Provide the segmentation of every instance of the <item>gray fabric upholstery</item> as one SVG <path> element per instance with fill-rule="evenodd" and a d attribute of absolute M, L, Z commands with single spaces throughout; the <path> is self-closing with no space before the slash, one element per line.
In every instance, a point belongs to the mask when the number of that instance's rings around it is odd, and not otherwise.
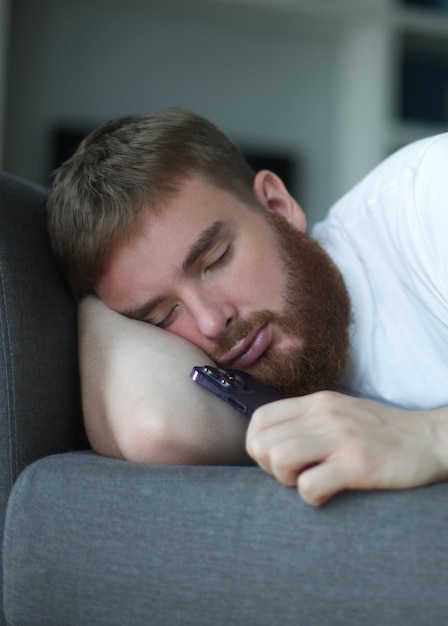
<path fill-rule="evenodd" d="M 342 495 L 318 511 L 301 503 L 294 489 L 283 487 L 256 468 L 184 467 L 141 466 L 103 459 L 89 453 L 75 453 L 43 459 L 27 469 L 14 488 L 8 510 L 5 546 L 5 606 L 11 624 L 57 626 L 250 626 L 313 626 L 446 625 L 448 616 L 448 484 L 407 492 Z"/>
<path fill-rule="evenodd" d="M 76 350 L 76 310 L 74 301 L 52 258 L 46 228 L 44 212 L 45 189 L 25 183 L 7 174 L 0 174 L 0 439 L 0 530 L 3 529 L 4 512 L 10 489 L 20 471 L 34 460 L 51 453 L 74 449 L 80 446 L 81 428 Z"/>

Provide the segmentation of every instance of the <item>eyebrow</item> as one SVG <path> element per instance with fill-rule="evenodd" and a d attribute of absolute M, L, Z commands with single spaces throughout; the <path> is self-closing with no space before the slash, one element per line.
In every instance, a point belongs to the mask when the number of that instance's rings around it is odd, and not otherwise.
<path fill-rule="evenodd" d="M 182 270 L 186 271 L 191 268 L 204 253 L 209 250 L 218 238 L 222 230 L 224 225 L 222 221 L 218 220 L 208 227 L 204 229 L 196 241 L 191 248 L 186 258 L 183 263 Z"/>
<path fill-rule="evenodd" d="M 218 220 L 203 230 L 191 247 L 182 265 L 182 271 L 187 271 L 212 247 L 220 235 L 225 224 L 220 220 Z M 136 308 L 124 310 L 122 314 L 131 319 L 140 320 L 144 320 L 151 312 L 155 308 L 163 302 L 165 298 L 161 296 L 150 299 L 142 305 Z"/>

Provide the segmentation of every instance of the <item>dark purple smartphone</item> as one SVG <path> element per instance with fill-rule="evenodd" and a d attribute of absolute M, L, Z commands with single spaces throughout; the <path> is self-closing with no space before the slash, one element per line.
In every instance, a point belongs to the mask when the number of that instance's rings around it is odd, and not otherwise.
<path fill-rule="evenodd" d="M 191 371 L 190 376 L 194 381 L 212 392 L 223 400 L 228 404 L 250 418 L 255 410 L 260 406 L 267 403 L 285 398 L 281 393 L 247 373 L 237 370 L 208 366 L 196 366 Z"/>

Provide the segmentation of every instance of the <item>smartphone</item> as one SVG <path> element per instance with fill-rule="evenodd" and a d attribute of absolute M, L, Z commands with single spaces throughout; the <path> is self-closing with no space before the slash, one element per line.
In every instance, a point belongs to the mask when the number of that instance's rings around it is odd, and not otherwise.
<path fill-rule="evenodd" d="M 267 403 L 285 398 L 281 393 L 247 373 L 237 370 L 218 367 L 206 366 L 195 366 L 191 371 L 190 376 L 194 381 L 212 392 L 223 400 L 228 404 L 250 418 L 255 410 L 260 406 Z"/>

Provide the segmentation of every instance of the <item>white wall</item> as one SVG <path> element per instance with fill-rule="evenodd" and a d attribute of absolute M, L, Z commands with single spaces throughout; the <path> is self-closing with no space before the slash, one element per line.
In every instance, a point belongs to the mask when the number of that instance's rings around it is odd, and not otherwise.
<path fill-rule="evenodd" d="M 334 169 L 332 165 L 334 119 L 332 108 L 334 97 L 335 58 L 333 37 L 308 34 L 299 35 L 291 29 L 243 22 L 239 25 L 223 16 L 199 15 L 190 11 L 112 6 L 76 0 L 14 0 L 5 159 L 6 169 L 31 180 L 45 182 L 49 165 L 49 140 L 53 127 L 61 121 L 78 122 L 82 125 L 94 125 L 116 115 L 157 110 L 166 106 L 184 106 L 207 116 L 238 142 L 287 149 L 301 159 L 302 178 L 298 197 L 312 222 L 324 214 L 334 198 Z"/>

